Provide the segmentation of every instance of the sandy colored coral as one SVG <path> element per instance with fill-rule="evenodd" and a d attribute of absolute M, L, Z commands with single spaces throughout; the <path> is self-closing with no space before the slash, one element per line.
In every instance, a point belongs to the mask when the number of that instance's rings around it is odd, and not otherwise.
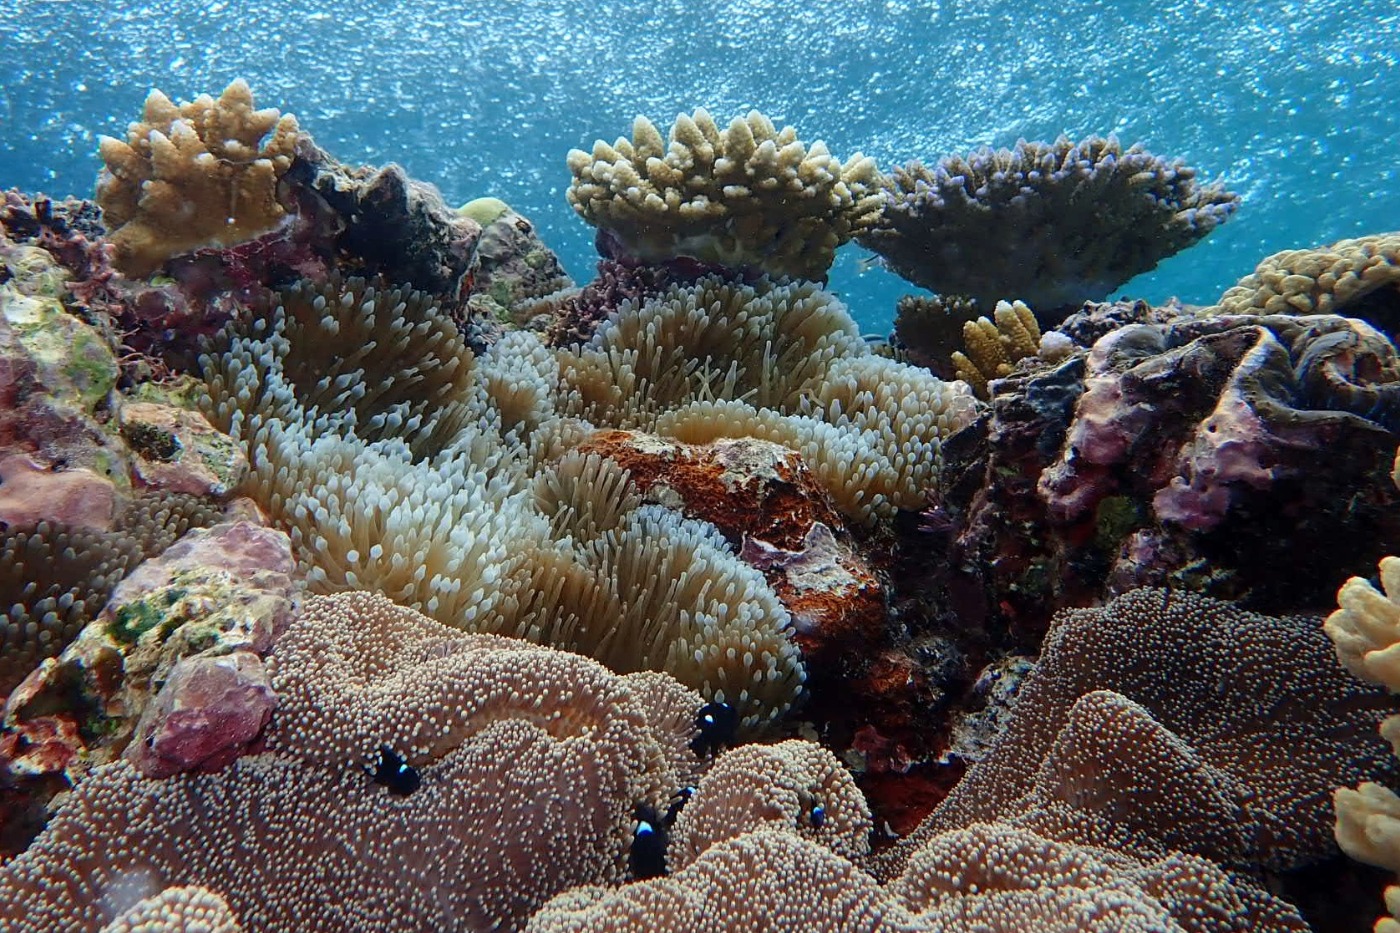
<path fill-rule="evenodd" d="M 156 895 L 143 899 L 121 916 L 102 928 L 101 933 L 242 933 L 242 928 L 224 899 L 218 894 L 197 886 L 169 887 Z"/>
<path fill-rule="evenodd" d="M 276 651 L 273 683 L 281 701 L 268 736 L 269 753 L 239 759 L 220 773 L 151 781 L 123 762 L 96 770 L 77 789 L 33 846 L 0 869 L 0 923 L 12 931 L 94 930 L 167 886 L 200 885 L 221 893 L 246 928 L 262 930 L 517 929 L 546 898 L 578 884 L 618 882 L 625 874 L 633 808 L 639 802 L 661 803 L 686 776 L 673 770 L 690 736 L 673 728 L 693 716 L 700 700 L 692 695 L 673 711 L 679 695 L 657 690 L 654 677 L 622 678 L 586 659 L 491 636 L 465 636 L 377 596 L 350 594 L 311 599 Z M 373 775 L 386 747 L 416 767 L 422 784 L 405 796 L 375 781 Z"/>
<path fill-rule="evenodd" d="M 754 110 L 722 130 L 702 107 L 691 115 L 679 114 L 666 141 L 646 117 L 636 118 L 631 139 L 619 138 L 611 146 L 599 139 L 590 153 L 573 149 L 567 159 L 574 179 L 566 195 L 571 205 L 622 253 L 652 263 L 680 257 L 816 280 L 824 279 L 837 247 L 870 226 L 878 216 L 880 176 L 873 160 L 857 154 L 843 164 L 819 141 L 807 147 L 790 126 L 779 129 L 764 115 Z"/>
<path fill-rule="evenodd" d="M 147 97 L 141 121 L 131 124 L 125 141 L 101 136 L 100 153 L 106 167 L 98 184 L 97 199 L 115 247 L 114 266 L 128 275 L 142 277 L 152 274 L 173 257 L 203 246 L 227 246 L 248 240 L 273 228 L 286 214 L 277 197 L 277 183 L 291 166 L 300 132 L 295 118 L 273 109 L 254 110 L 251 90 L 241 78 L 231 83 L 217 100 L 207 94 L 178 106 L 156 89 Z"/>
<path fill-rule="evenodd" d="M 1026 304 L 1018 300 L 1014 302 L 999 301 L 994 310 L 994 321 L 983 317 L 964 323 L 963 330 L 967 353 L 954 351 L 951 358 L 958 378 L 967 381 L 981 398 L 989 395 L 988 382 L 1009 375 L 1017 361 L 1037 354 L 1042 336 L 1034 315 Z"/>
<path fill-rule="evenodd" d="M 1316 620 L 1303 617 L 1274 618 L 1245 612 L 1228 603 L 1164 590 L 1140 589 L 1096 609 L 1066 611 L 1056 619 L 1035 672 L 1022 684 L 1015 715 L 989 757 L 975 767 L 911 840 L 900 844 L 890 864 L 901 864 L 923 840 L 941 831 L 1022 814 L 1027 826 L 1057 838 L 1148 854 L 1177 849 L 1232 867 L 1290 867 L 1322 858 L 1332 849 L 1330 789 L 1394 773 L 1383 743 L 1373 732 L 1384 711 L 1384 696 L 1340 670 Z"/>
<path fill-rule="evenodd" d="M 794 833 L 854 861 L 869 852 L 870 815 L 864 798 L 848 771 L 830 751 L 809 741 L 791 740 L 772 745 L 748 745 L 726 752 L 710 767 L 681 813 L 672 832 L 667 855 L 668 870 L 684 869 L 717 843 L 760 829 Z"/>
<path fill-rule="evenodd" d="M 1198 185 L 1195 171 L 1178 160 L 1164 160 L 1136 146 L 1125 148 L 1114 138 L 1091 137 L 1076 144 L 1063 136 L 1053 144 L 1019 141 L 1013 149 L 980 149 L 966 156 L 947 157 L 930 169 L 917 161 L 893 172 L 880 223 L 859 241 L 882 256 L 891 269 L 911 282 L 941 294 L 967 296 L 990 308 L 999 300 L 1021 299 L 1042 315 L 1089 300 L 1100 300 L 1126 281 L 1207 235 L 1237 209 L 1240 199 L 1218 183 Z"/>
<path fill-rule="evenodd" d="M 1208 314 L 1266 313 L 1271 314 L 1320 314 L 1331 313 L 1367 318 L 1360 306 L 1386 289 L 1394 294 L 1400 287 L 1400 231 L 1343 240 L 1322 247 L 1281 251 L 1262 260 L 1253 272 L 1225 292 L 1217 305 L 1202 312 Z"/>

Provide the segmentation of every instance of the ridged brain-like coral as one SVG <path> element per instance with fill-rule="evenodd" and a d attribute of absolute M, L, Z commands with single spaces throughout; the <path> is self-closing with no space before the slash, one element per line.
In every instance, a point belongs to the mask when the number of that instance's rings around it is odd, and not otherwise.
<path fill-rule="evenodd" d="M 651 122 L 640 115 L 634 123 L 632 139 L 620 138 L 612 145 L 597 140 L 591 153 L 572 150 L 567 161 L 574 178 L 567 194 L 571 206 L 627 256 L 653 263 L 683 257 L 774 274 L 822 280 L 833 260 L 836 248 L 872 224 L 878 211 L 880 177 L 873 160 L 856 155 L 844 163 L 832 156 L 821 141 L 808 146 L 798 140 L 794 128 L 777 129 L 770 119 L 754 110 L 721 130 L 704 108 L 677 117 L 666 142 Z"/>
<path fill-rule="evenodd" d="M 147 276 L 173 257 L 203 246 L 226 246 L 245 241 L 274 227 L 287 213 L 277 199 L 276 184 L 291 165 L 299 135 L 297 120 L 274 109 L 254 110 L 252 92 L 241 78 L 231 83 L 217 100 L 206 94 L 178 106 L 158 90 L 148 95 L 142 120 L 131 125 L 125 141 L 102 136 L 100 152 L 106 167 L 98 185 L 97 200 L 115 248 L 114 267 L 132 276 Z"/>
<path fill-rule="evenodd" d="M 931 169 L 916 161 L 894 172 L 888 183 L 880 224 L 857 238 L 907 281 L 941 294 L 970 297 L 988 308 L 1000 300 L 1023 300 L 1040 314 L 1107 296 L 1115 288 L 1207 235 L 1237 209 L 1240 200 L 1217 183 L 1198 185 L 1195 170 L 1178 161 L 1159 158 L 1134 145 L 1126 149 L 1114 138 L 1091 137 L 1075 144 L 1063 136 L 1053 144 L 1019 141 L 1013 149 L 980 149 L 967 156 L 946 157 Z"/>

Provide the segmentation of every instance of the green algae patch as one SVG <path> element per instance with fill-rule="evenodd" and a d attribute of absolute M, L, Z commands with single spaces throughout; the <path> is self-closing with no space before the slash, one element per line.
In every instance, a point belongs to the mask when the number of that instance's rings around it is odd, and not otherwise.
<path fill-rule="evenodd" d="M 490 197 L 481 197 L 463 204 L 457 212 L 475 221 L 484 228 L 511 211 L 510 206 L 498 198 Z"/>

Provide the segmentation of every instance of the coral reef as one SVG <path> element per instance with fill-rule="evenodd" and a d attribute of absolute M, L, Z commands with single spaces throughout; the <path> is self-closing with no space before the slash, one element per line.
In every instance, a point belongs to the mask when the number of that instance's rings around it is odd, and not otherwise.
<path fill-rule="evenodd" d="M 217 100 L 206 94 L 178 107 L 159 91 L 152 91 L 145 103 L 142 120 L 130 126 L 125 140 L 102 136 L 101 155 L 106 167 L 96 195 L 115 250 L 113 262 L 120 271 L 140 278 L 151 274 L 175 256 L 206 245 L 228 246 L 249 240 L 275 227 L 287 213 L 277 197 L 277 184 L 290 168 L 299 136 L 296 118 L 273 109 L 254 111 L 251 89 L 240 79 L 231 83 Z"/>
<path fill-rule="evenodd" d="M 910 282 L 940 294 L 969 297 L 987 308 L 1002 300 L 1023 300 L 1047 323 L 1063 316 L 1059 311 L 1104 298 L 1118 286 L 1206 236 L 1236 210 L 1240 199 L 1218 183 L 1198 185 L 1195 170 L 1178 160 L 1165 160 L 1135 146 L 1124 149 L 1115 138 L 1090 137 L 1076 144 L 1063 137 L 1052 144 L 1021 141 L 1011 150 L 980 149 L 968 155 L 944 158 L 931 169 L 916 161 L 895 170 L 888 182 L 879 224 L 857 237 L 860 243 L 879 254 L 890 268 Z"/>
<path fill-rule="evenodd" d="M 881 178 L 872 160 L 857 154 L 843 164 L 820 142 L 805 146 L 791 126 L 778 130 L 770 119 L 754 110 L 722 130 L 702 107 L 691 115 L 679 114 L 665 142 L 653 123 L 640 115 L 634 123 L 632 139 L 618 138 L 611 146 L 599 139 L 591 153 L 572 149 L 567 160 L 574 179 L 566 195 L 580 217 L 599 228 L 600 253 L 610 258 L 628 257 L 652 264 L 682 257 L 781 276 L 823 280 L 838 247 L 869 227 L 878 216 Z"/>
<path fill-rule="evenodd" d="M 245 928 L 349 930 L 367 926 L 426 930 L 446 926 L 515 929 L 549 896 L 575 885 L 623 879 L 633 808 L 640 801 L 658 805 L 692 778 L 671 768 L 691 737 L 664 724 L 693 716 L 698 697 L 664 717 L 647 717 L 684 696 L 663 691 L 651 679 L 620 677 L 585 659 L 505 639 L 464 636 L 376 596 L 350 594 L 310 600 L 277 646 L 271 684 L 280 699 L 263 754 L 243 757 L 213 775 L 182 775 L 154 782 L 123 762 L 92 771 L 33 846 L 0 869 L 0 918 L 10 930 L 94 930 L 170 886 L 199 885 L 221 896 Z M 374 763 L 390 750 L 419 775 L 418 787 L 403 795 L 377 782 Z"/>
<path fill-rule="evenodd" d="M 531 223 L 494 197 L 453 208 L 398 166 L 347 167 L 238 83 L 178 108 L 156 92 L 125 142 L 103 141 L 102 207 L 8 193 L 0 203 L 0 608 L 0 926 L 21 931 L 470 929 L 928 931 L 995 930 L 1325 933 L 1373 916 L 1382 876 L 1340 852 L 1396 869 L 1400 724 L 1385 690 L 1350 677 L 1314 618 L 1341 579 L 1400 549 L 1394 455 L 1400 412 L 1394 236 L 1271 257 L 1212 309 L 1078 304 L 1197 240 L 1233 213 L 1238 199 L 1183 166 L 1103 138 L 988 151 L 883 178 L 859 155 L 844 164 L 755 113 L 722 129 L 700 110 L 663 134 L 640 118 L 631 139 L 570 154 L 570 204 L 599 231 L 596 279 L 575 290 Z M 885 251 L 889 263 L 942 295 L 901 302 L 897 347 L 873 347 L 822 280 L 837 247 L 855 236 Z M 1400 562 L 1385 560 L 1376 587 L 1352 579 L 1327 627 L 1348 668 L 1394 687 Z"/>
<path fill-rule="evenodd" d="M 994 321 L 982 316 L 964 324 L 963 332 L 967 353 L 956 351 L 951 356 L 957 378 L 967 381 L 979 396 L 985 399 L 989 394 L 988 382 L 1010 374 L 1017 361 L 1038 354 L 1041 340 L 1040 330 L 1032 311 L 1022 302 L 1009 303 L 1001 300 L 994 308 Z"/>

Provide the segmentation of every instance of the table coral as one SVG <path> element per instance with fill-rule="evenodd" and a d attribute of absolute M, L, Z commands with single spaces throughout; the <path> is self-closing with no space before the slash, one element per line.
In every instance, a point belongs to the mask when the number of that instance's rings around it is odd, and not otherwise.
<path fill-rule="evenodd" d="M 493 636 L 465 636 L 373 595 L 349 594 L 311 600 L 278 646 L 272 684 L 281 700 L 268 736 L 269 753 L 239 759 L 217 774 L 184 775 L 153 782 L 124 762 L 103 767 L 82 782 L 36 843 L 0 870 L 0 918 L 12 931 L 96 930 L 143 899 L 173 885 L 199 885 L 224 897 L 233 914 L 249 929 L 309 930 L 483 928 L 517 929 L 546 898 L 573 885 L 622 880 L 636 803 L 664 801 L 687 776 L 671 770 L 691 736 L 647 721 L 661 695 L 653 680 L 620 677 L 585 659 Z M 422 778 L 419 788 L 402 797 L 375 783 L 368 766 L 384 748 L 395 749 Z M 688 722 L 700 702 L 691 694 L 684 708 L 657 722 Z"/>
<path fill-rule="evenodd" d="M 207 94 L 178 106 L 158 90 L 148 96 L 141 121 L 131 124 L 125 141 L 103 136 L 100 147 L 105 169 L 98 186 L 98 202 L 115 248 L 114 265 L 128 275 L 145 278 L 171 258 L 205 245 L 228 246 L 251 239 L 275 226 L 287 213 L 277 197 L 277 183 L 291 165 L 300 133 L 295 118 L 273 109 L 254 111 L 252 92 L 240 78 L 229 85 L 217 100 Z"/>
<path fill-rule="evenodd" d="M 1019 141 L 1012 150 L 983 148 L 965 156 L 946 157 L 931 169 L 916 161 L 896 170 L 888 182 L 880 223 L 857 239 L 906 280 L 941 294 L 969 297 L 988 308 L 1000 300 L 1021 299 L 1049 322 L 1058 310 L 1105 297 L 1121 284 L 1209 234 L 1238 208 L 1239 198 L 1217 183 L 1198 185 L 1195 170 L 1180 161 L 1158 158 L 1137 145 L 1125 149 L 1115 138 L 1090 137 L 1076 144 L 1063 136 L 1053 144 Z"/>
<path fill-rule="evenodd" d="M 683 257 L 781 275 L 823 280 L 838 247 L 872 224 L 878 212 L 880 176 L 873 161 L 857 154 L 843 164 L 820 142 L 805 146 L 791 126 L 778 130 L 770 119 L 754 110 L 721 130 L 704 108 L 677 117 L 666 142 L 652 123 L 640 115 L 634 123 L 632 139 L 620 138 L 611 146 L 599 139 L 590 153 L 572 149 L 567 161 L 574 178 L 566 196 L 582 218 L 599 228 L 600 251 L 612 258 L 630 257 L 652 263 Z"/>

